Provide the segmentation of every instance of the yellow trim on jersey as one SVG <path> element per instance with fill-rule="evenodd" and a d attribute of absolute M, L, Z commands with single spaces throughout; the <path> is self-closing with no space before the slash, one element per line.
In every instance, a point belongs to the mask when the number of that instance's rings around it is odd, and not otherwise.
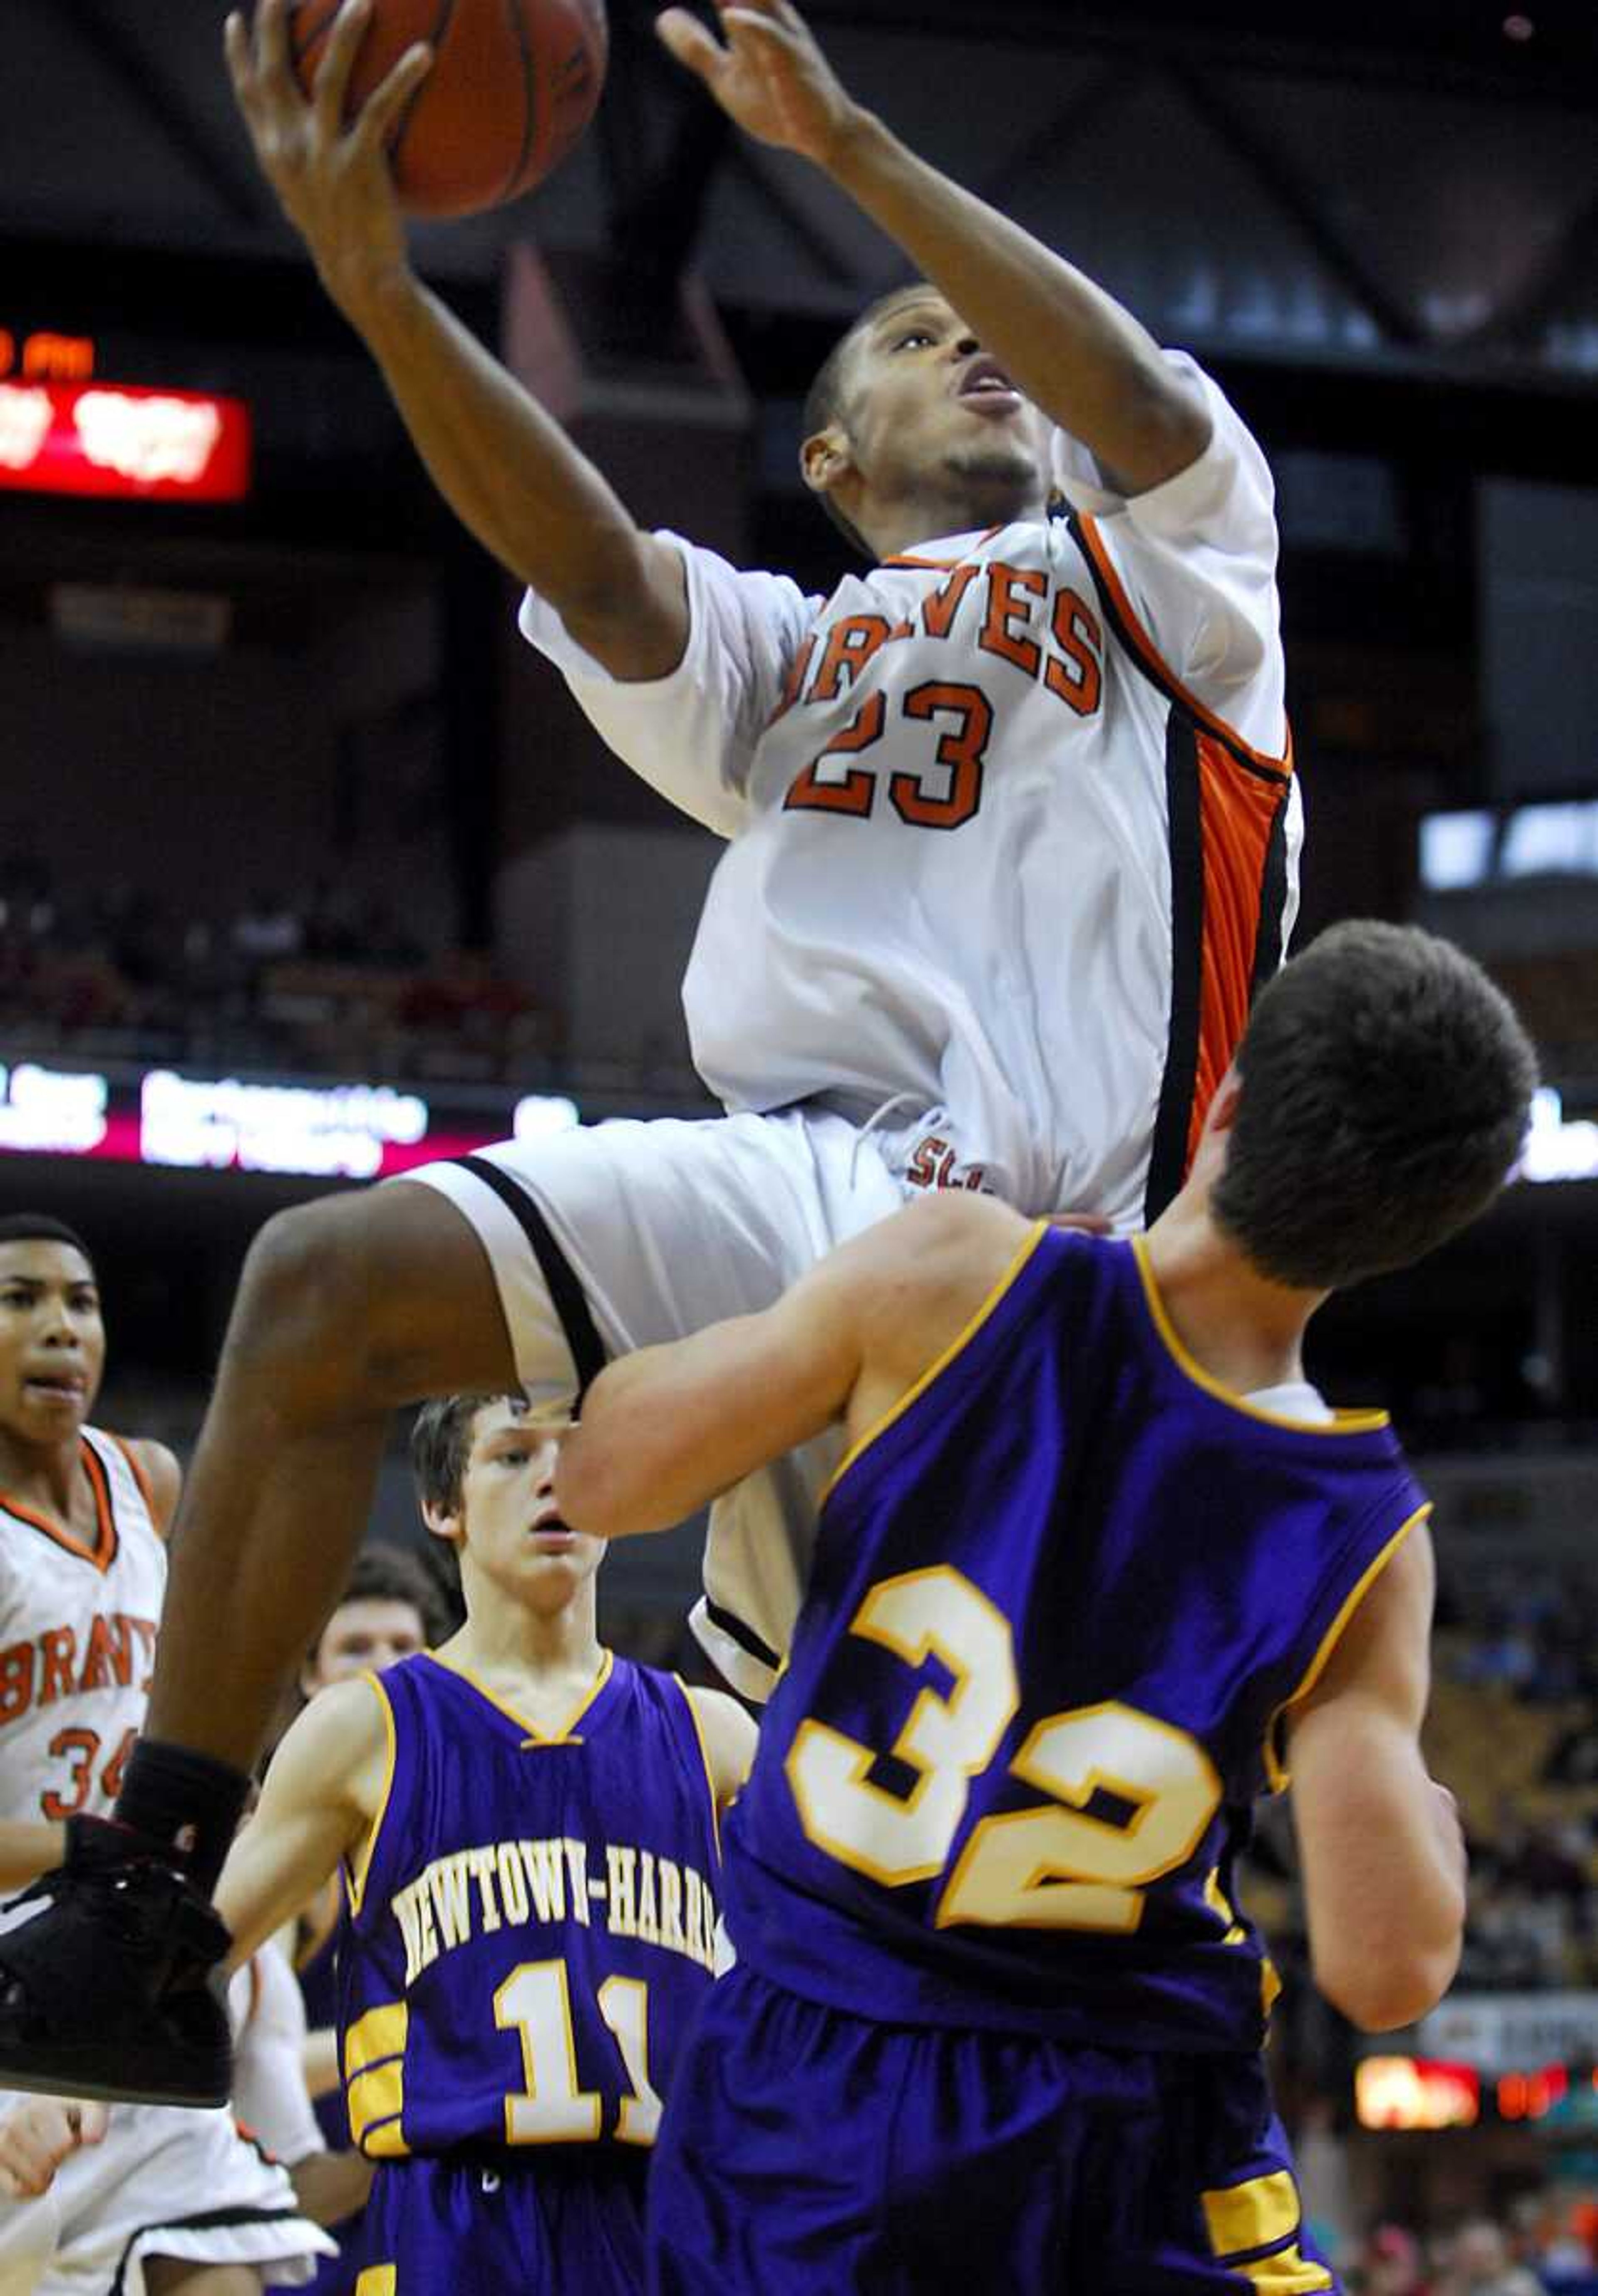
<path fill-rule="evenodd" d="M 402 2131 L 404 2096 L 404 2055 L 408 2038 L 408 2005 L 400 2002 L 380 2005 L 367 2012 L 346 2030 L 343 2039 L 345 2095 L 352 2138 L 357 2146 L 372 2156 L 395 2157 L 408 2151 Z"/>
<path fill-rule="evenodd" d="M 966 1349 L 1007 1294 L 1048 1231 L 1049 1221 L 1041 1219 L 1032 1225 L 1025 1240 L 1004 1271 L 960 1332 L 885 1414 L 848 1450 L 820 1496 L 819 1507 L 824 1507 L 852 1467 L 905 1413 Z"/>
<path fill-rule="evenodd" d="M 711 1807 L 713 1836 L 718 1854 L 721 1850 L 720 1812 L 715 1777 L 702 1720 L 692 1695 L 680 1676 L 674 1672 L 671 1676 L 683 1697 L 694 1730 L 705 1773 Z"/>
<path fill-rule="evenodd" d="M 397 2296 L 397 2267 L 391 2263 L 381 2266 L 370 2267 L 362 2271 L 355 2284 L 354 2296 Z"/>
<path fill-rule="evenodd" d="M 1319 1645 L 1306 1672 L 1292 1693 L 1273 1712 L 1267 1725 L 1264 1742 L 1264 1763 L 1272 1792 L 1281 1792 L 1290 1784 L 1290 1774 L 1276 1755 L 1277 1729 L 1284 1715 L 1311 1692 L 1330 1660 L 1353 1613 L 1373 1582 L 1411 1532 L 1431 1515 L 1432 1503 L 1428 1500 L 1405 1519 L 1369 1565 L 1345 1600 Z"/>
<path fill-rule="evenodd" d="M 1317 1424 L 1256 1406 L 1204 1370 L 1179 1339 L 1161 1299 L 1148 1256 L 1146 1237 L 1137 1236 L 1132 1242 L 1148 1308 L 1158 1336 L 1181 1372 L 1206 1392 L 1252 1420 L 1307 1435 L 1325 1438 L 1363 1434 L 1380 1431 L 1390 1423 L 1386 1411 L 1334 1411 L 1330 1423 Z"/>
<path fill-rule="evenodd" d="M 484 1700 L 522 1729 L 531 1742 L 540 1746 L 569 1742 L 575 1726 L 588 1712 L 611 1677 L 614 1653 L 605 1649 L 596 1677 L 556 1731 L 545 1730 L 497 1695 L 472 1670 L 434 1651 L 423 1652 L 422 1656 L 470 1685 Z"/>
<path fill-rule="evenodd" d="M 1226 2258 L 1269 2246 L 1297 2232 L 1301 2219 L 1300 2202 L 1290 2173 L 1284 2169 L 1257 2177 L 1232 2187 L 1201 2191 L 1200 2198 L 1212 2251 L 1218 2258 Z"/>
<path fill-rule="evenodd" d="M 385 1767 L 382 1788 L 367 1833 L 355 1857 L 347 1861 L 350 1908 L 352 1918 L 359 1915 L 371 1866 L 392 1791 L 397 1760 L 396 1726 L 391 1704 L 376 1674 L 367 1670 L 358 1678 L 368 1684 L 379 1700 L 385 1729 Z"/>

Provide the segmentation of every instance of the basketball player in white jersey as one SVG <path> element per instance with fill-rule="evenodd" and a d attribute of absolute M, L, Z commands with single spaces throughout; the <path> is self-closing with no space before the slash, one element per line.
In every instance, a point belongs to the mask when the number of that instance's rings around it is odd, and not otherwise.
<path fill-rule="evenodd" d="M 69 1824 L 108 1810 L 142 1718 L 166 1581 L 163 1530 L 178 1492 L 178 1463 L 161 1444 L 119 1439 L 86 1423 L 103 1370 L 105 1341 L 95 1272 L 86 1248 L 69 1228 L 42 1214 L 0 1218 L 0 1884 L 14 1890 L 61 1859 Z M 328 2243 L 299 2213 L 288 2176 L 239 2135 L 230 2114 L 125 2104 L 113 2110 L 102 2135 L 62 2160 L 49 2194 L 51 2237 L 36 2284 L 43 2296 L 145 2290 L 149 2296 L 256 2296 L 264 2275 L 297 2285 Z M 321 2144 L 300 2085 L 309 2151 Z M 274 2086 L 258 2078 L 251 2095 L 269 2100 Z M 6 2213 L 0 2210 L 0 2262 L 5 2255 Z M 18 2100 L 0 2097 L 0 2117 Z"/>
<path fill-rule="evenodd" d="M 369 0 L 344 0 L 309 101 L 291 71 L 284 0 L 229 20 L 228 63 L 259 158 L 339 308 L 367 340 L 431 472 L 466 525 L 528 587 L 522 623 L 631 767 L 727 840 L 686 985 L 695 1058 L 730 1112 L 704 1124 L 613 1124 L 474 1157 L 279 1216 L 251 1251 L 191 1479 L 150 1724 L 118 1808 L 122 1824 L 210 1890 L 281 1683 L 337 1593 L 365 1517 L 391 1408 L 409 1398 L 471 1386 L 568 1407 L 605 1357 L 765 1307 L 827 1250 L 932 1185 L 988 1188 L 1030 1214 L 1070 1207 L 1135 1228 L 1174 1194 L 1256 983 L 1278 967 L 1293 909 L 1297 835 L 1279 638 L 1271 480 L 1259 450 L 1215 385 L 1065 260 L 925 164 L 846 94 L 788 0 L 723 7 L 717 36 L 671 9 L 661 35 L 746 133 L 808 159 L 895 242 L 920 281 L 866 313 L 819 377 L 803 456 L 806 481 L 876 561 L 824 601 L 638 525 L 558 425 L 454 320 L 410 270 L 384 148 L 431 59 L 411 50 L 346 127 L 342 101 Z M 729 1680 L 759 1696 L 788 1637 L 836 1439 L 826 1435 L 717 1502 L 697 1628 Z M 95 2040 L 48 2006 L 52 1970 L 103 1925 L 71 1888 L 21 1956 L 0 1952 L 0 2065 L 62 2076 Z M 226 2077 L 221 2043 L 186 2053 L 189 2077 L 214 2087 Z M 175 2095 L 183 2046 L 169 2033 L 165 2077 Z"/>

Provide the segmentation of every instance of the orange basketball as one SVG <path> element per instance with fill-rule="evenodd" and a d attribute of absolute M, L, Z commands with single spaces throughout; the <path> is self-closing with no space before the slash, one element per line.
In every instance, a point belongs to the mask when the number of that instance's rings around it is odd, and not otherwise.
<path fill-rule="evenodd" d="M 603 84 L 608 46 L 604 0 L 374 0 L 372 18 L 351 73 L 346 106 L 352 114 L 413 43 L 425 39 L 436 52 L 432 68 L 401 121 L 391 147 L 398 193 L 409 213 L 433 217 L 469 215 L 514 199 L 548 176 L 576 143 L 592 118 Z M 308 90 L 338 10 L 339 0 L 301 0 L 290 16 L 290 36 L 298 77 Z"/>

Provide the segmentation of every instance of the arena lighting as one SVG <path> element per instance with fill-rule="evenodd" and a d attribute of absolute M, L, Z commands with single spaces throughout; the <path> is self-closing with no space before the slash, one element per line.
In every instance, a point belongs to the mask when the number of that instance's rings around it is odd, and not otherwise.
<path fill-rule="evenodd" d="M 1404 2056 L 1368 2056 L 1358 2062 L 1355 2073 L 1355 2111 L 1360 2127 L 1373 2129 L 1421 2130 L 1473 2126 L 1479 2117 L 1480 2083 L 1477 2071 L 1463 2064 Z"/>
<path fill-rule="evenodd" d="M 87 496 L 161 500 L 240 501 L 250 491 L 251 430 L 249 408 L 236 398 L 93 381 L 79 383 L 13 380 L 0 382 L 0 488 Z"/>
<path fill-rule="evenodd" d="M 119 1078 L 20 1062 L 0 1066 L 0 1152 L 70 1156 L 191 1169 L 232 1169 L 309 1177 L 377 1178 L 432 1160 L 472 1152 L 511 1136 L 537 1138 L 575 1128 L 581 1119 L 576 1103 L 563 1095 L 534 1095 L 494 1104 L 475 1092 L 461 1103 L 425 1099 L 401 1087 L 358 1082 L 313 1086 L 182 1075 L 173 1070 L 123 1071 Z"/>
<path fill-rule="evenodd" d="M 1534 1095 L 1530 1128 L 1524 1153 L 1515 1177 L 1534 1183 L 1585 1181 L 1598 1177 L 1598 1122 L 1565 1119 L 1561 1095 L 1553 1087 L 1542 1087 Z"/>
<path fill-rule="evenodd" d="M 1503 2121 L 1543 2120 L 1569 2094 L 1569 2078 L 1567 2067 L 1554 2062 L 1530 2072 L 1509 2071 L 1498 2079 L 1495 2095 L 1498 2115 Z"/>
<path fill-rule="evenodd" d="M 0 1148 L 24 1152 L 91 1154 L 100 1148 L 107 1135 L 108 1079 L 96 1074 L 56 1072 L 31 1063 L 21 1063 L 10 1070 L 0 1063 Z"/>

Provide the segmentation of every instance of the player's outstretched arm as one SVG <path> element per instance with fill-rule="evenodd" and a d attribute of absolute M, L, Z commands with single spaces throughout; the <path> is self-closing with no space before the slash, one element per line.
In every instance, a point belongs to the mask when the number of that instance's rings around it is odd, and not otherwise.
<path fill-rule="evenodd" d="M 607 1538 L 669 1528 L 759 1467 L 843 1420 L 852 1439 L 868 1431 L 949 1346 L 1033 1231 L 1030 1225 L 993 1199 L 958 1192 L 927 1198 L 834 1251 L 766 1311 L 713 1325 L 686 1340 L 631 1353 L 606 1367 L 585 1397 L 581 1422 L 563 1441 L 556 1476 L 558 1512 L 575 1529 Z"/>
<path fill-rule="evenodd" d="M 415 276 L 386 153 L 393 130 L 432 63 L 425 44 L 409 48 L 346 128 L 344 91 L 371 13 L 370 0 L 344 0 L 307 100 L 291 65 L 285 0 L 259 0 L 250 24 L 236 12 L 227 20 L 226 52 L 234 89 L 261 166 L 312 256 L 325 290 L 373 352 L 418 452 L 455 512 L 499 562 L 556 608 L 574 637 L 619 678 L 663 676 L 680 660 L 688 628 L 685 582 L 679 554 L 639 530 L 605 480 L 535 401 Z"/>
<path fill-rule="evenodd" d="M 807 157 L 847 193 L 941 291 L 1032 402 L 1091 451 L 1104 472 L 1129 494 L 1149 488 L 1197 460 L 1209 440 L 1209 417 L 1169 371 L 1150 335 L 1115 299 L 1013 222 L 918 158 L 845 92 L 790 0 L 719 0 L 720 42 L 681 7 L 672 7 L 659 19 L 660 36 L 679 60 L 696 73 L 730 117 L 752 136 Z"/>
<path fill-rule="evenodd" d="M 324 1885 L 343 1859 L 355 1854 L 378 1813 L 386 1776 L 387 1735 L 381 1699 L 367 1680 L 359 1679 L 333 1685 L 311 1702 L 286 1734 L 272 1760 L 257 1808 L 233 1845 L 216 1894 L 216 1906 L 234 1938 L 229 1968 L 240 1966 Z"/>
<path fill-rule="evenodd" d="M 1314 1691 L 1289 1721 L 1292 1805 L 1300 1852 L 1313 1969 L 1319 1988 L 1353 2022 L 1367 2030 L 1394 2030 L 1425 2013 L 1448 1988 L 1459 1960 L 1465 1908 L 1466 1851 L 1452 1795 L 1429 1777 L 1421 1755 L 1419 1734 L 1427 1701 L 1434 1570 L 1429 1534 L 1418 1524 L 1357 1610 Z"/>

